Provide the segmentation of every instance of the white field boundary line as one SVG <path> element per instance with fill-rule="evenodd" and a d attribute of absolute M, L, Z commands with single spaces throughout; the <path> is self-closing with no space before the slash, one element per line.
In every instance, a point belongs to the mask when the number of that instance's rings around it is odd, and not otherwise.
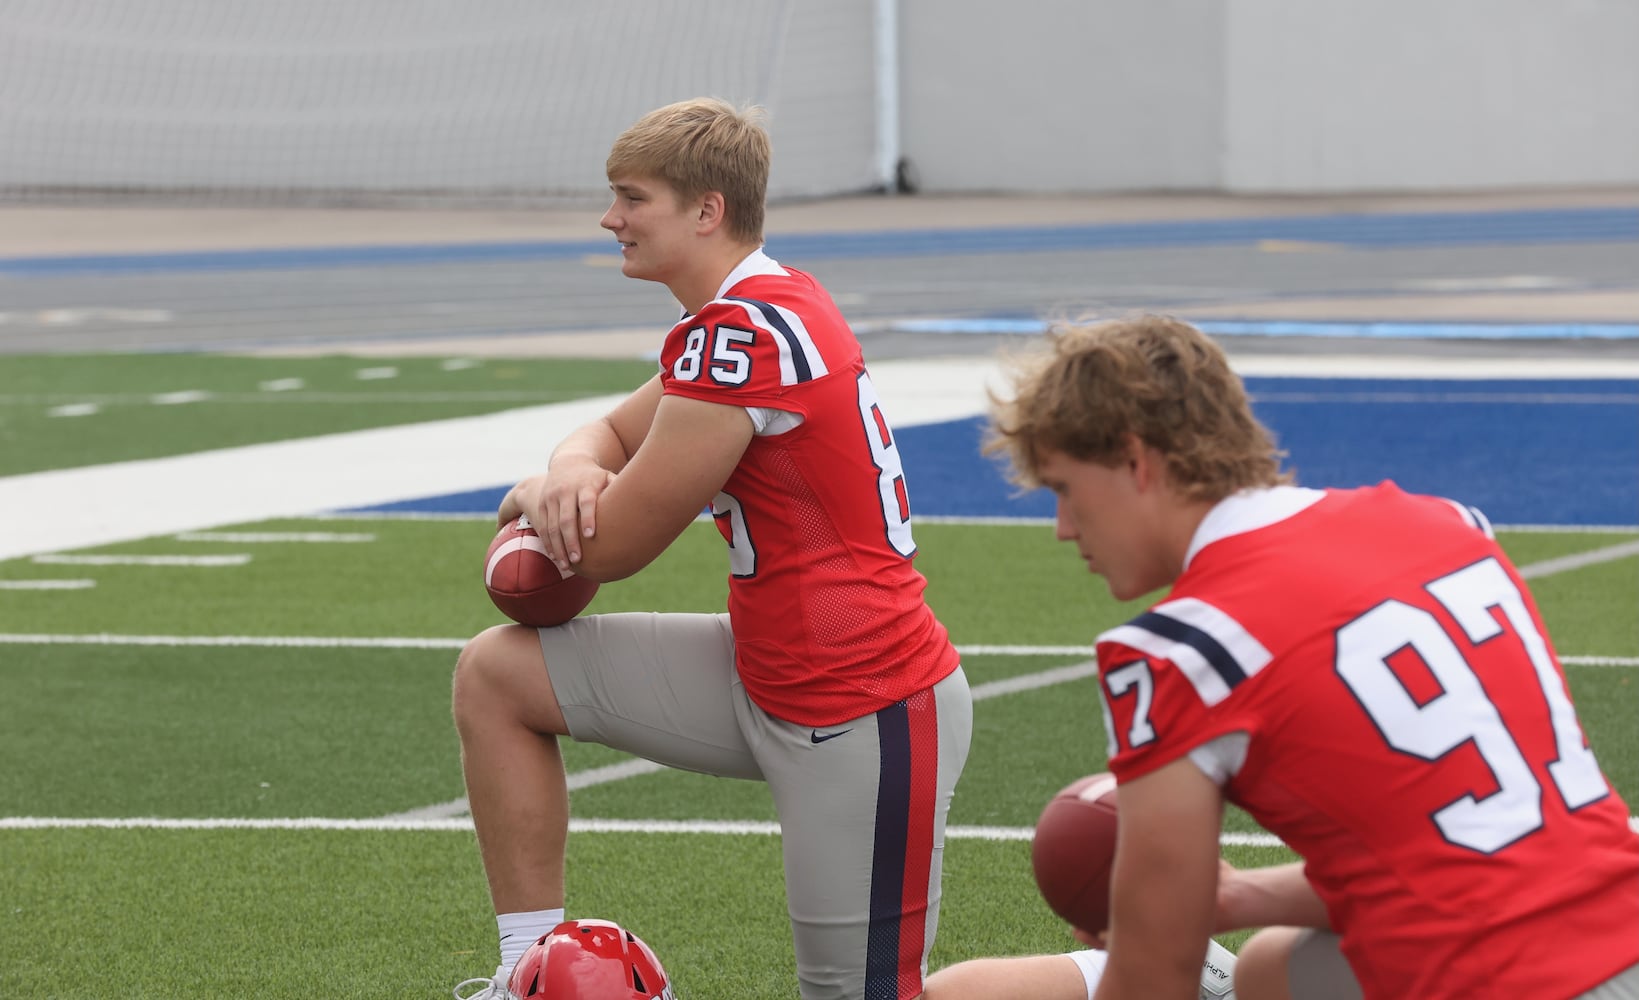
<path fill-rule="evenodd" d="M 470 817 L 421 820 L 298 818 L 236 819 L 27 817 L 0 817 L 0 830 L 113 829 L 218 830 L 280 830 L 451 832 L 470 832 L 474 829 Z M 569 830 L 573 833 L 638 833 L 770 836 L 781 833 L 778 823 L 745 821 L 570 819 Z M 953 826 L 946 827 L 946 840 L 1030 841 L 1035 833 L 1033 827 Z M 1280 847 L 1283 843 L 1271 834 L 1225 832 L 1220 837 L 1220 846 Z M 1631 817 L 1629 826 L 1639 833 L 1639 817 Z"/>

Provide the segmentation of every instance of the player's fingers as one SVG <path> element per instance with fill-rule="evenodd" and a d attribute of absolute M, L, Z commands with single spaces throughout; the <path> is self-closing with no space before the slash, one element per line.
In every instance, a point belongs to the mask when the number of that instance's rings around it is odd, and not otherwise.
<path fill-rule="evenodd" d="M 522 507 L 517 497 L 517 488 L 513 487 L 504 497 L 498 508 L 497 515 L 497 528 L 516 518 L 522 511 Z"/>
<path fill-rule="evenodd" d="M 588 488 L 580 491 L 578 498 L 578 508 L 581 533 L 583 537 L 589 538 L 594 536 L 596 528 L 596 509 L 597 501 L 600 491 Z"/>
<path fill-rule="evenodd" d="M 557 500 L 549 495 L 543 498 L 536 527 L 536 531 L 546 548 L 548 556 L 561 571 L 568 566 L 568 552 L 561 536 L 559 506 Z"/>
<path fill-rule="evenodd" d="M 566 562 L 558 564 L 560 569 L 579 561 L 581 553 L 579 547 L 580 507 L 578 503 L 559 501 L 556 514 L 555 529 Z"/>

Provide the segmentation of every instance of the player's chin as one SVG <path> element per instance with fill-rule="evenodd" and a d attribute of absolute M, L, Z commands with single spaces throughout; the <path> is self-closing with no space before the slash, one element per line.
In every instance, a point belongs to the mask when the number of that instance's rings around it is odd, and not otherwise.
<path fill-rule="evenodd" d="M 1149 588 L 1144 588 L 1130 582 L 1122 581 L 1093 569 L 1094 573 L 1103 577 L 1111 595 L 1115 600 L 1124 602 L 1134 600 L 1149 592 Z"/>

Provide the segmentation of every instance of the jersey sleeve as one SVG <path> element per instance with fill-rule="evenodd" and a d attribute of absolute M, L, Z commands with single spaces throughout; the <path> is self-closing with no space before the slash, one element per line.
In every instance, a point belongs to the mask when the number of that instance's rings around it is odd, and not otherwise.
<path fill-rule="evenodd" d="M 1100 636 L 1097 647 L 1100 688 L 1111 770 L 1122 781 L 1148 773 L 1227 733 L 1256 730 L 1256 722 L 1229 700 L 1236 689 L 1267 666 L 1273 654 L 1229 614 L 1199 599 L 1186 597 L 1168 601 Z"/>
<path fill-rule="evenodd" d="M 668 335 L 660 358 L 665 392 L 728 405 L 773 407 L 806 413 L 804 404 L 793 390 L 828 373 L 826 362 L 797 308 L 746 297 L 728 297 L 712 301 L 698 313 L 679 322 Z"/>

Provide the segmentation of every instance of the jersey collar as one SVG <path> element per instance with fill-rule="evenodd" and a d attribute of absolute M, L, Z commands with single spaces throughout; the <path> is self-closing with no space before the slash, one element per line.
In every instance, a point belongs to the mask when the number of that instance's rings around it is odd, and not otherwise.
<path fill-rule="evenodd" d="M 750 277 L 761 275 L 772 275 L 785 276 L 789 273 L 759 247 L 746 256 L 727 276 L 712 299 L 722 299 L 734 286 Z M 686 308 L 681 310 L 680 319 L 686 319 L 691 315 Z"/>
<path fill-rule="evenodd" d="M 1185 570 L 1199 551 L 1213 542 L 1280 522 L 1310 507 L 1326 495 L 1323 490 L 1291 486 L 1244 490 L 1220 501 L 1205 516 L 1193 536 L 1184 560 Z"/>

